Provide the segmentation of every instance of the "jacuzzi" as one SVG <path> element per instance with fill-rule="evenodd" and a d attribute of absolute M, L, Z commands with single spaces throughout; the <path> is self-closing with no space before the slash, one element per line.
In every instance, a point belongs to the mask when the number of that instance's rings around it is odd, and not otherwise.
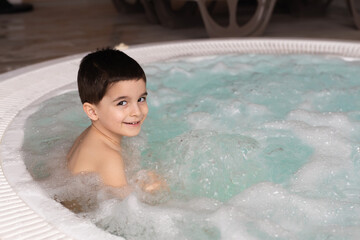
<path fill-rule="evenodd" d="M 30 182 L 32 178 L 28 172 L 22 160 L 22 156 L 18 154 L 16 159 L 7 157 L 9 153 L 21 146 L 23 135 L 7 138 L 5 143 L 3 138 L 14 119 L 19 112 L 33 102 L 39 101 L 55 90 L 63 88 L 76 81 L 76 76 L 80 59 L 86 54 L 79 54 L 30 66 L 0 75 L 0 164 L 0 239 L 119 239 L 119 238 L 103 231 L 92 224 L 83 221 L 49 197 L 43 191 L 35 182 L 21 188 L 15 187 L 19 180 Z M 248 53 L 263 54 L 323 54 L 339 56 L 346 58 L 360 58 L 360 44 L 355 42 L 321 41 L 312 40 L 256 39 L 219 39 L 215 40 L 189 41 L 133 46 L 124 51 L 142 64 L 165 61 L 182 57 L 203 56 L 221 54 L 244 54 Z"/>

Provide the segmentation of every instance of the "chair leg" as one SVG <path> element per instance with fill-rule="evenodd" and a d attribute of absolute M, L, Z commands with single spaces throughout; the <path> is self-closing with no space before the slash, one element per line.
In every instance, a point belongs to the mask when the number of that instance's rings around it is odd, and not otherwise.
<path fill-rule="evenodd" d="M 196 0 L 198 4 L 207 32 L 210 37 L 241 37 L 246 36 L 257 35 L 262 34 L 270 19 L 276 0 L 258 0 L 258 5 L 256 10 L 253 16 L 248 22 L 241 26 L 238 25 L 236 16 L 237 10 L 238 0 L 227 0 L 228 4 L 229 14 L 229 26 L 223 27 L 216 23 L 209 13 L 206 6 L 206 0 Z"/>
<path fill-rule="evenodd" d="M 267 9 L 264 16 L 264 20 L 262 22 L 258 27 L 252 34 L 252 36 L 258 36 L 262 35 L 266 28 L 271 18 L 275 5 L 277 0 L 268 0 L 267 2 L 266 9 Z"/>
<path fill-rule="evenodd" d="M 197 23 L 201 23 L 201 18 L 199 12 L 198 14 L 198 9 L 195 2 L 184 1 L 186 2 L 180 9 L 176 10 L 172 9 L 171 5 L 169 0 L 151 0 L 153 1 L 157 16 L 161 24 L 166 27 L 173 28 L 177 28 L 187 26 L 192 26 Z"/>
<path fill-rule="evenodd" d="M 134 3 L 130 3 L 125 0 L 112 0 L 113 3 L 118 12 L 123 13 L 129 13 L 138 12 L 142 11 L 142 7 L 139 1 L 140 0 L 136 0 Z"/>
<path fill-rule="evenodd" d="M 354 22 L 357 28 L 360 29 L 360 13 L 357 11 L 354 0 L 347 0 L 347 3 L 350 11 L 353 17 Z"/>
<path fill-rule="evenodd" d="M 151 23 L 158 24 L 159 22 L 159 20 L 156 13 L 153 1 L 151 0 L 140 0 L 141 4 L 142 4 L 145 11 L 146 16 L 149 22 Z"/>

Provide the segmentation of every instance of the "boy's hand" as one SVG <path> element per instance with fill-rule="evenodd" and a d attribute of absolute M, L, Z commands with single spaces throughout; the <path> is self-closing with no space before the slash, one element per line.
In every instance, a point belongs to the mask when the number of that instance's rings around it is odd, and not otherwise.
<path fill-rule="evenodd" d="M 138 177 L 137 182 L 143 191 L 150 193 L 154 193 L 161 190 L 168 190 L 168 186 L 165 180 L 155 173 L 156 172 L 150 171 L 145 171 L 143 170 L 139 172 L 140 176 Z"/>

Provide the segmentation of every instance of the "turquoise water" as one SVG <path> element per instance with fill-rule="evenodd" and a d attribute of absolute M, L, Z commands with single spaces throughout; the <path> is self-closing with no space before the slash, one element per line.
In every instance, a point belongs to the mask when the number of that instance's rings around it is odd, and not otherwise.
<path fill-rule="evenodd" d="M 154 169 L 169 182 L 170 191 L 152 195 L 137 191 L 122 202 L 107 194 L 95 176 L 72 177 L 66 172 L 64 158 L 74 139 L 90 123 L 84 115 L 76 92 L 65 93 L 39 104 L 37 111 L 27 119 L 23 149 L 27 166 L 34 178 L 48 190 L 49 194 L 59 201 L 76 199 L 85 205 L 85 213 L 80 213 L 100 227 L 114 234 L 132 239 L 360 239 L 360 178 L 358 173 L 360 166 L 360 80 L 360 61 L 345 61 L 339 58 L 322 56 L 294 55 L 279 56 L 265 55 L 228 55 L 180 59 L 162 63 L 146 64 L 144 68 L 148 78 L 148 101 L 150 112 L 139 137 L 125 139 L 125 157 L 128 176 L 131 183 L 140 169 Z"/>

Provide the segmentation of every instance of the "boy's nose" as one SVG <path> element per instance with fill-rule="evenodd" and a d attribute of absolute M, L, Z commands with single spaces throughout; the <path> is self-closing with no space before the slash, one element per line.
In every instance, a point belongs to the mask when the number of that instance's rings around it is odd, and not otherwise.
<path fill-rule="evenodd" d="M 131 109 L 130 116 L 139 116 L 141 115 L 141 111 L 140 108 L 136 102 L 135 105 L 134 103 Z"/>

